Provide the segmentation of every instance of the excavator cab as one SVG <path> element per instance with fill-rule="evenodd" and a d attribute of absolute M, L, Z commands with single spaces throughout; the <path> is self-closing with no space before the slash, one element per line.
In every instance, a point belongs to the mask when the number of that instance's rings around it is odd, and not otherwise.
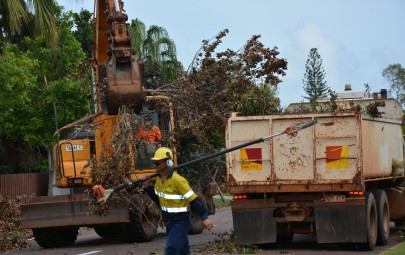
<path fill-rule="evenodd" d="M 139 115 L 142 120 L 141 125 L 137 125 L 135 138 L 137 142 L 136 154 L 135 157 L 135 164 L 137 168 L 144 169 L 150 169 L 154 168 L 154 166 L 151 159 L 153 155 L 157 148 L 161 146 L 163 142 L 162 130 L 160 128 L 158 115 L 152 111 L 144 111 Z M 151 119 L 151 125 L 149 128 L 149 121 L 147 121 L 147 117 Z M 151 138 L 148 137 L 150 134 Z"/>
<path fill-rule="evenodd" d="M 165 111 L 158 111 L 155 109 L 144 109 L 139 115 L 142 121 L 136 128 L 135 134 L 136 148 L 136 152 L 134 156 L 135 160 L 135 170 L 131 171 L 129 179 L 133 180 L 144 177 L 153 173 L 155 173 L 155 167 L 151 159 L 153 156 L 155 151 L 160 147 L 168 147 L 175 151 L 173 144 L 173 136 L 172 132 L 174 125 L 174 121 L 173 110 L 170 103 L 170 107 Z M 161 139 L 157 141 L 155 139 L 147 140 L 143 137 L 138 137 L 139 129 L 145 128 L 146 123 L 145 116 L 151 117 L 152 121 L 153 129 L 158 128 L 161 135 Z M 161 97 L 157 97 L 149 96 L 148 100 L 166 100 L 169 98 Z M 176 162 L 176 155 L 174 155 L 174 162 Z M 152 127 L 146 127 L 150 130 Z"/>

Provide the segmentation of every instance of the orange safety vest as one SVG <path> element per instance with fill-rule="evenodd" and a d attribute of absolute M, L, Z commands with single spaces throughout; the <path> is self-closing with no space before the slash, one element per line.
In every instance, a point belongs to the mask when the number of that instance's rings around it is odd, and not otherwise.
<path fill-rule="evenodd" d="M 145 141 L 161 141 L 162 137 L 160 129 L 157 126 L 153 125 L 150 129 L 146 130 L 143 129 L 145 128 L 141 126 L 137 131 L 136 134 L 136 136 L 141 138 Z"/>

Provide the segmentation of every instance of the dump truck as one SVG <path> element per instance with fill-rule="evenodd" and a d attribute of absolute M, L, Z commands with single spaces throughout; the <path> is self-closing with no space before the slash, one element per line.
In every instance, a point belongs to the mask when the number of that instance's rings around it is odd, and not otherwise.
<path fill-rule="evenodd" d="M 255 144 L 227 154 L 227 188 L 233 196 L 231 203 L 234 231 L 238 244 L 286 243 L 292 241 L 294 234 L 306 234 L 316 236 L 317 243 L 331 243 L 350 244 L 370 251 L 377 245 L 387 244 L 390 228 L 390 220 L 400 225 L 405 219 L 405 200 L 402 194 L 402 184 L 404 180 L 404 148 L 402 128 L 403 120 L 403 112 L 401 104 L 394 99 L 383 96 L 375 98 L 356 97 L 347 93 L 345 97 L 341 97 L 334 101 L 335 109 L 331 112 L 319 111 L 327 108 L 331 102 L 321 102 L 316 106 L 306 103 L 296 103 L 289 105 L 283 113 L 275 115 L 242 117 L 235 114 L 227 120 L 226 147 L 232 147 L 258 137 L 266 136 L 294 124 L 316 119 L 317 124 L 299 132 L 294 136 L 280 136 L 259 144 Z M 318 111 L 314 113 L 314 106 Z"/>
<path fill-rule="evenodd" d="M 65 106 L 59 101 L 54 104 L 57 143 L 54 148 L 53 167 L 55 175 L 49 174 L 55 190 L 47 196 L 36 196 L 28 203 L 22 206 L 22 228 L 32 229 L 35 240 L 39 245 L 45 248 L 69 246 L 75 242 L 80 227 L 91 227 L 99 236 L 107 238 L 118 238 L 123 242 L 144 242 L 152 240 L 156 236 L 159 219 L 159 208 L 141 191 L 134 189 L 122 191 L 124 198 L 118 196 L 101 205 L 95 205 L 91 187 L 96 184 L 116 185 L 117 178 L 125 183 L 137 180 L 156 172 L 151 159 L 158 145 L 171 148 L 174 153 L 173 159 L 176 165 L 176 150 L 173 146 L 174 110 L 169 97 L 148 94 L 144 90 L 144 63 L 136 57 L 127 25 L 128 16 L 123 9 L 123 0 L 95 0 L 94 7 L 92 50 L 92 68 L 95 103 L 95 113 L 59 128 L 58 109 Z M 159 126 L 163 138 L 157 143 L 140 139 L 139 143 L 134 144 L 137 129 L 142 126 L 142 120 L 147 114 L 151 117 L 154 125 Z M 190 231 L 193 235 L 202 232 L 203 226 L 199 217 L 193 212 L 191 216 L 192 226 Z M 212 194 L 202 201 L 206 203 L 212 198 Z M 102 168 L 103 163 L 105 171 L 95 171 Z M 211 206 L 210 214 L 215 213 Z M 119 137 L 122 143 L 117 143 Z"/>

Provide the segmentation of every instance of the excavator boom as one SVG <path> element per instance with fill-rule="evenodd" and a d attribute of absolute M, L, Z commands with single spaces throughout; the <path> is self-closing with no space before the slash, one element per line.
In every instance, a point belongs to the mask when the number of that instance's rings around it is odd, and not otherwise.
<path fill-rule="evenodd" d="M 133 48 L 127 22 L 128 16 L 124 13 L 122 0 L 96 0 L 93 21 L 93 66 L 97 95 L 97 112 L 102 112 L 109 115 L 116 115 L 120 106 L 125 105 L 130 105 L 138 114 L 142 107 L 142 85 L 144 65 L 142 61 L 137 61 Z"/>

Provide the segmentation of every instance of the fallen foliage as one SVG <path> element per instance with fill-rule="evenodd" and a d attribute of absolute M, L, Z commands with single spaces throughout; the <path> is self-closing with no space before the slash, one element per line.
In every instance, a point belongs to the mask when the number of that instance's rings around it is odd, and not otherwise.
<path fill-rule="evenodd" d="M 363 114 L 367 115 L 373 118 L 381 118 L 384 112 L 380 112 L 380 108 L 385 107 L 385 102 L 381 101 L 367 102 L 368 101 L 357 102 L 354 100 L 337 100 L 336 96 L 331 96 L 331 99 L 327 101 L 317 102 L 308 102 L 297 103 L 293 104 L 283 111 L 282 114 L 296 114 L 319 113 L 334 113 L 355 112 L 359 112 Z"/>
<path fill-rule="evenodd" d="M 383 101 L 377 101 L 373 103 L 371 103 L 366 107 L 366 111 L 371 117 L 376 118 L 381 118 L 381 117 L 383 113 L 380 112 L 378 108 L 381 107 L 385 107 L 385 102 Z"/>
<path fill-rule="evenodd" d="M 6 252 L 26 248 L 29 246 L 28 242 L 28 238 L 32 237 L 32 233 L 31 230 L 20 229 L 21 219 L 21 212 L 20 207 L 23 203 L 24 196 L 19 196 L 15 199 L 11 199 L 7 197 L 3 197 L 0 193 L 0 252 Z"/>
<path fill-rule="evenodd" d="M 218 47 L 229 32 L 227 28 L 212 39 L 203 41 L 202 46 L 195 56 L 187 71 L 182 74 L 176 82 L 159 87 L 154 93 L 167 95 L 172 97 L 178 115 L 177 124 L 180 131 L 176 133 L 176 139 L 182 147 L 186 141 L 192 141 L 210 147 L 210 134 L 218 133 L 223 134 L 227 118 L 226 113 L 231 112 L 242 112 L 248 115 L 271 114 L 279 111 L 279 99 L 275 97 L 276 86 L 281 82 L 279 76 L 284 76 L 287 68 L 287 60 L 278 58 L 279 52 L 276 46 L 272 49 L 266 47 L 259 41 L 260 35 L 253 35 L 240 50 L 235 51 L 228 49 L 222 52 L 217 52 Z"/>
<path fill-rule="evenodd" d="M 235 236 L 232 231 L 231 232 L 215 233 L 212 234 L 216 236 L 213 242 L 209 242 L 205 244 L 196 247 L 192 247 L 192 254 L 219 254 L 223 253 L 232 254 L 255 254 L 261 251 L 258 247 L 251 245 L 244 245 L 246 246 L 237 245 L 235 241 Z"/>
<path fill-rule="evenodd" d="M 115 187 L 130 181 L 130 175 L 134 173 L 134 160 L 138 154 L 138 150 L 142 149 L 145 145 L 143 141 L 139 139 L 135 139 L 133 132 L 133 126 L 138 127 L 141 123 L 141 118 L 127 106 L 121 106 L 117 118 L 117 122 L 113 127 L 111 134 L 111 138 L 108 144 L 104 144 L 100 159 L 93 158 L 89 164 L 92 166 L 91 175 L 94 184 L 100 184 L 106 189 Z M 113 195 L 125 200 L 130 206 L 131 212 L 139 211 L 142 212 L 148 212 L 144 217 L 155 217 L 160 218 L 160 213 L 159 209 L 152 200 L 140 195 L 144 191 L 138 186 L 128 188 L 121 192 L 116 192 Z M 89 200 L 88 212 L 103 215 L 108 214 L 109 208 L 108 204 L 95 204 Z M 107 135 L 104 130 L 99 130 L 101 136 Z M 95 128 L 102 128 L 102 125 Z"/>
<path fill-rule="evenodd" d="M 405 162 L 404 160 L 400 161 L 401 160 L 392 159 L 392 171 L 391 176 L 394 177 L 402 176 L 404 172 L 405 166 Z"/>

